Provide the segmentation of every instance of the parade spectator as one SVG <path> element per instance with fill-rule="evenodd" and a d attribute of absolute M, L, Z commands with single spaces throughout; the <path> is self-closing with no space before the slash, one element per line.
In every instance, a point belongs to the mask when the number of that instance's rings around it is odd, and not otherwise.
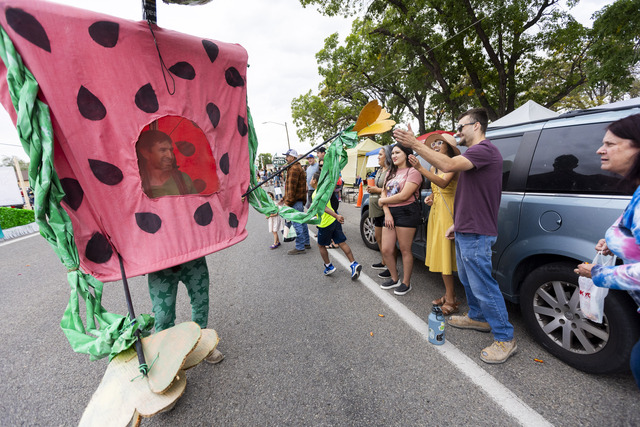
<path fill-rule="evenodd" d="M 148 285 L 155 321 L 155 331 L 159 332 L 175 325 L 177 288 L 181 280 L 185 286 L 190 298 L 192 310 L 192 320 L 202 328 L 206 328 L 208 323 L 209 307 L 209 272 L 205 258 L 202 257 L 185 263 L 148 274 Z M 173 143 L 171 137 L 165 133 L 157 130 L 149 130 L 141 133 L 136 146 L 138 156 L 139 168 L 144 192 L 151 198 L 175 195 L 194 194 L 198 193 L 190 177 L 185 173 L 178 170 L 173 150 Z M 223 361 L 224 355 L 216 348 L 204 361 L 215 364 Z"/>
<path fill-rule="evenodd" d="M 267 216 L 268 222 L 268 226 L 269 230 L 273 235 L 274 239 L 274 243 L 270 247 L 270 249 L 277 249 L 281 244 L 279 238 L 279 234 L 283 229 L 283 223 L 282 219 L 278 213 L 274 213 Z M 267 195 L 268 194 L 275 203 L 275 198 L 274 193 L 268 191 Z"/>
<path fill-rule="evenodd" d="M 305 172 L 297 159 L 298 155 L 297 151 L 293 149 L 289 149 L 285 154 L 287 163 L 296 162 L 288 169 L 286 178 L 285 189 L 284 204 L 297 210 L 303 213 L 307 198 L 307 184 Z M 306 249 L 310 249 L 309 238 L 308 224 L 293 222 L 296 233 L 295 248 L 287 252 L 289 255 L 306 254 Z"/>
<path fill-rule="evenodd" d="M 307 202 L 305 207 L 308 209 L 311 204 L 311 195 L 315 189 L 312 188 L 310 183 L 314 175 L 319 169 L 319 165 L 316 160 L 313 154 L 309 154 L 307 157 L 308 166 L 307 164 L 306 174 L 307 190 L 308 191 L 307 198 Z"/>
<path fill-rule="evenodd" d="M 396 143 L 392 149 L 392 163 L 386 177 L 381 196 L 378 201 L 385 214 L 384 223 L 385 227 L 382 231 L 382 249 L 384 262 L 390 272 L 391 277 L 380 285 L 382 289 L 389 289 L 396 288 L 393 294 L 404 295 L 411 290 L 411 277 L 413 265 L 413 255 L 411 249 L 417 226 L 421 223 L 421 207 L 419 203 L 419 190 L 423 179 L 419 172 L 408 163 L 408 156 L 414 153 L 411 149 Z M 395 256 L 395 249 L 396 241 L 402 256 L 403 272 L 403 279 L 400 281 Z"/>
<path fill-rule="evenodd" d="M 637 297 L 640 291 L 640 186 L 638 186 L 629 204 L 621 216 L 605 233 L 605 239 L 601 239 L 595 247 L 596 251 L 602 251 L 605 256 L 614 254 L 619 258 L 625 260 L 626 264 L 606 267 L 601 265 L 584 263 L 579 265 L 575 271 L 579 276 L 591 277 L 596 286 L 613 289 L 630 291 Z M 610 124 L 603 139 L 603 144 L 597 151 L 601 158 L 601 169 L 618 174 L 637 185 L 640 185 L 640 114 L 636 114 L 617 121 Z M 640 389 L 640 341 L 638 341 L 631 351 L 630 366 L 637 385 Z"/>
<path fill-rule="evenodd" d="M 346 242 L 346 237 L 343 232 L 342 225 L 344 222 L 344 217 L 336 213 L 331 207 L 330 202 L 325 207 L 324 212 L 321 218 L 321 222 L 318 226 L 318 239 L 319 251 L 324 263 L 324 275 L 330 275 L 336 271 L 329 258 L 328 251 L 326 247 L 329 243 L 333 242 L 338 245 L 348 259 L 350 263 L 351 276 L 352 280 L 357 280 L 362 270 L 362 266 L 355 260 L 351 249 Z M 314 190 L 311 197 L 315 199 L 317 186 L 319 180 L 320 172 L 315 173 L 310 182 Z"/>
<path fill-rule="evenodd" d="M 406 131 L 399 129 L 394 130 L 394 138 L 402 144 L 412 148 L 429 163 L 444 172 L 460 172 L 455 199 L 454 225 L 447 230 L 447 236 L 455 239 L 458 275 L 465 289 L 469 310 L 468 314 L 449 317 L 448 322 L 453 327 L 494 333 L 494 344 L 481 350 L 480 359 L 487 363 L 504 363 L 517 349 L 513 328 L 509 321 L 505 302 L 497 282 L 492 276 L 491 249 L 497 238 L 497 219 L 501 196 L 502 178 L 502 157 L 499 151 L 485 136 L 488 120 L 487 112 L 483 109 L 471 109 L 459 116 L 457 127 L 458 145 L 469 147 L 463 154 L 451 157 L 427 148 L 415 138 L 410 128 Z"/>
<path fill-rule="evenodd" d="M 380 148 L 378 155 L 378 163 L 379 167 L 374 176 L 374 185 L 367 186 L 367 191 L 370 195 L 369 200 L 369 216 L 373 221 L 375 233 L 375 238 L 382 257 L 382 232 L 384 225 L 384 210 L 379 206 L 378 201 L 382 192 L 387 173 L 392 162 L 391 155 L 391 146 L 385 146 Z M 382 261 L 371 265 L 373 269 L 385 270 L 378 274 L 379 278 L 389 279 L 391 275 L 385 263 L 383 258 Z"/>
<path fill-rule="evenodd" d="M 427 225 L 425 265 L 433 272 L 440 272 L 445 286 L 445 295 L 431 303 L 440 306 L 444 315 L 448 315 L 458 312 L 459 304 L 456 299 L 453 274 L 456 269 L 456 255 L 454 242 L 446 237 L 446 232 L 453 224 L 454 201 L 459 173 L 455 172 L 441 172 L 433 165 L 430 170 L 425 168 L 414 155 L 410 155 L 409 161 L 421 174 L 431 182 L 432 193 L 425 199 L 425 203 L 431 207 Z M 461 153 L 456 146 L 455 138 L 447 133 L 431 133 L 424 142 L 425 146 L 432 149 L 436 152 L 452 157 Z"/>

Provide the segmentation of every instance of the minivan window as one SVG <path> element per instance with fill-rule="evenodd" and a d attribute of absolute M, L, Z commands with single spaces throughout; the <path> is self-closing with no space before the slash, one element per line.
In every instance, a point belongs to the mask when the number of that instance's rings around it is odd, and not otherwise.
<path fill-rule="evenodd" d="M 562 193 L 603 194 L 629 195 L 633 193 L 634 188 L 632 184 L 626 181 L 622 182 L 620 176 L 600 169 L 600 157 L 595 152 L 601 146 L 608 122 L 548 129 L 542 131 L 536 148 L 527 182 L 527 191 Z"/>
<path fill-rule="evenodd" d="M 502 185 L 503 191 L 506 187 L 510 172 L 522 138 L 522 134 L 517 136 L 513 136 L 501 138 L 491 139 L 491 141 L 499 150 L 503 158 L 503 166 Z"/>

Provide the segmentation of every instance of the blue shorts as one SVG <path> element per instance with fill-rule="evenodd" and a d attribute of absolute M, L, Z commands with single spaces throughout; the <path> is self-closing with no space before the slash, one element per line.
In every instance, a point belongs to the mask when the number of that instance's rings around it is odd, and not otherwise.
<path fill-rule="evenodd" d="M 346 241 L 346 237 L 342 231 L 342 227 L 339 221 L 335 219 L 335 221 L 326 227 L 322 228 L 318 227 L 318 232 L 317 241 L 319 245 L 323 246 L 327 246 L 331 245 L 332 239 L 335 244 L 339 244 Z"/>

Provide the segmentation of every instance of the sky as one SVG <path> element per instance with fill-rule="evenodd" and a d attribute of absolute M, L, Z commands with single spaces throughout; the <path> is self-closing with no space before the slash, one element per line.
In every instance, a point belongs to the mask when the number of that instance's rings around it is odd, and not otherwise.
<path fill-rule="evenodd" d="M 258 153 L 282 154 L 288 149 L 287 138 L 288 133 L 291 148 L 297 149 L 300 154 L 311 149 L 312 145 L 307 141 L 301 142 L 297 136 L 291 113 L 291 100 L 311 90 L 315 93 L 320 82 L 315 54 L 323 48 L 325 38 L 337 31 L 343 40 L 350 31 L 352 19 L 322 16 L 314 7 L 303 8 L 298 0 L 213 0 L 207 5 L 195 6 L 167 5 L 157 0 L 158 26 L 200 37 L 242 45 L 248 52 L 250 66 L 247 73 L 248 102 L 252 114 L 259 143 Z M 54 2 L 136 21 L 142 19 L 141 0 L 50 0 Z M 0 105 L 0 156 L 17 156 L 24 160 L 29 160 L 21 146 L 14 126 L 5 110 Z M 591 14 L 614 0 L 583 0 L 570 11 L 578 21 L 590 26 Z M 323 141 L 312 141 L 314 145 Z"/>

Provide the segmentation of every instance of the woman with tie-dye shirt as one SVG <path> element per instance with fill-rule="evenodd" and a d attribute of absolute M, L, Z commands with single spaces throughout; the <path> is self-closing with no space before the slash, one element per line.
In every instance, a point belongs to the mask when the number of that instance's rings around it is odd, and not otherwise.
<path fill-rule="evenodd" d="M 630 203 L 626 208 L 622 215 L 605 233 L 605 239 L 601 239 L 596 246 L 596 250 L 601 251 L 606 255 L 614 254 L 629 263 L 623 265 L 606 267 L 601 265 L 583 264 L 579 265 L 575 272 L 580 276 L 591 277 L 596 286 L 634 292 L 640 291 L 640 187 L 636 189 Z M 601 157 L 601 169 L 620 174 L 640 186 L 640 113 L 617 121 L 610 124 L 603 139 L 603 143 L 597 152 Z M 630 359 L 630 364 L 635 380 L 640 388 L 640 340 L 633 348 Z"/>

